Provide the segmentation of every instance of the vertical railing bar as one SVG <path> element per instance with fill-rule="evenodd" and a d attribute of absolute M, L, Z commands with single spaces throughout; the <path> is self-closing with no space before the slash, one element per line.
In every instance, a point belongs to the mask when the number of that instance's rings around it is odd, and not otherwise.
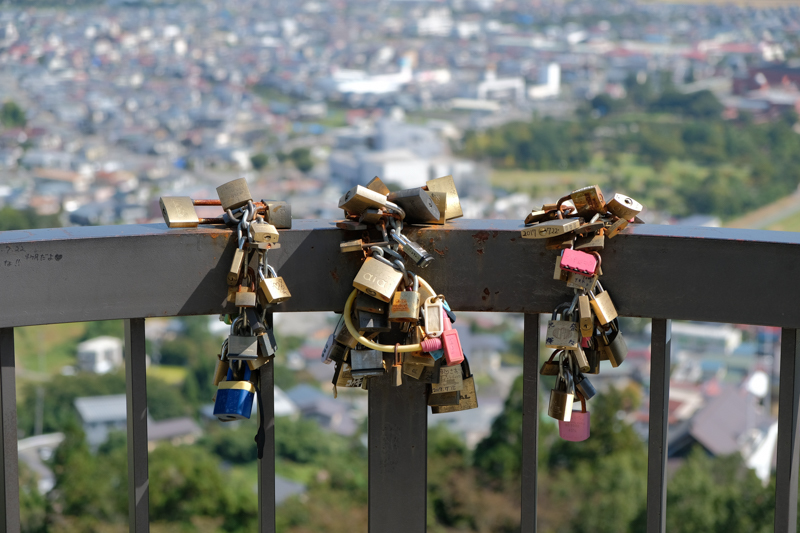
<path fill-rule="evenodd" d="M 145 533 L 149 531 L 149 498 L 147 405 L 145 327 L 145 318 L 124 320 L 125 330 L 126 382 L 127 417 L 128 483 L 129 513 L 129 530 L 133 533 Z"/>
<path fill-rule="evenodd" d="M 259 407 L 264 409 L 263 415 L 265 439 L 262 459 L 258 459 L 258 494 L 259 524 L 258 529 L 260 533 L 276 533 L 276 517 L 275 512 L 276 502 L 275 463 L 274 395 L 274 360 L 259 367 L 259 388 L 262 395 Z M 273 318 L 272 313 L 267 313 L 267 324 L 269 328 L 273 328 Z"/>
<path fill-rule="evenodd" d="M 14 328 L 0 328 L 0 410 L 2 414 L 2 422 L 0 426 L 2 441 L 2 460 L 0 464 L 2 480 L 0 487 L 0 510 L 1 515 L 0 529 L 3 533 L 20 531 L 20 509 L 18 479 L 17 417 L 16 408 L 15 361 Z"/>
<path fill-rule="evenodd" d="M 798 458 L 798 420 L 800 392 L 800 365 L 797 361 L 800 338 L 796 329 L 783 328 L 781 336 L 778 419 L 775 514 L 774 519 L 774 531 L 781 533 L 795 533 L 797 528 Z"/>
<path fill-rule="evenodd" d="M 666 526 L 666 493 L 667 489 L 666 468 L 668 449 L 668 421 L 669 387 L 671 360 L 671 319 L 652 319 L 650 388 L 647 491 L 647 533 L 664 533 Z"/>
<path fill-rule="evenodd" d="M 537 531 L 538 471 L 538 405 L 540 326 L 539 314 L 524 314 L 523 394 L 522 453 L 521 506 L 521 533 L 533 533 Z"/>

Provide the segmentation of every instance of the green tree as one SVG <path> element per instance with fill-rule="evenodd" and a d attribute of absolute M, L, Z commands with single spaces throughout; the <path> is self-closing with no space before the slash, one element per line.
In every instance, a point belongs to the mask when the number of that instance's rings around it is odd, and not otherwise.
<path fill-rule="evenodd" d="M 304 173 L 308 172 L 313 168 L 314 164 L 313 158 L 311 156 L 311 152 L 309 148 L 302 147 L 293 149 L 289 155 L 289 156 L 297 169 Z"/>
<path fill-rule="evenodd" d="M 8 100 L 0 108 L 0 124 L 7 128 L 23 128 L 26 126 L 27 122 L 25 111 L 16 103 L 14 101 Z"/>
<path fill-rule="evenodd" d="M 263 169 L 267 166 L 268 162 L 268 156 L 263 153 L 252 155 L 250 159 L 252 165 L 254 169 L 259 171 Z"/>
<path fill-rule="evenodd" d="M 17 210 L 9 206 L 4 206 L 0 211 L 0 231 L 31 229 L 48 228 L 61 227 L 58 217 L 58 215 L 40 215 L 36 213 L 34 209 Z"/>

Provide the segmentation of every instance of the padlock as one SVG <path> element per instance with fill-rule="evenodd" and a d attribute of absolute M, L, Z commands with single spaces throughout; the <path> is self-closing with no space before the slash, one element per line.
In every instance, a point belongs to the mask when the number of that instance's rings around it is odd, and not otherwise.
<path fill-rule="evenodd" d="M 249 203 L 252 199 L 247 182 L 243 177 L 224 184 L 216 188 L 217 193 L 221 202 L 223 211 L 230 209 L 236 209 Z"/>
<path fill-rule="evenodd" d="M 237 286 L 245 256 L 244 250 L 240 248 L 235 248 L 233 259 L 227 275 L 226 281 L 229 286 Z"/>
<path fill-rule="evenodd" d="M 542 222 L 534 226 L 527 228 L 521 229 L 521 237 L 527 239 L 545 239 L 564 235 L 573 231 L 579 228 L 581 223 L 579 219 L 576 218 L 572 219 L 557 219 Z"/>
<path fill-rule="evenodd" d="M 589 294 L 591 298 L 590 303 L 600 325 L 605 325 L 617 318 L 618 314 L 608 292 L 604 290 L 601 284 L 598 281 L 596 285 L 600 292 L 597 293 L 591 292 Z"/>
<path fill-rule="evenodd" d="M 459 391 L 463 389 L 463 377 L 461 365 L 455 366 L 442 366 L 440 369 L 439 382 L 431 385 L 431 393 L 436 394 Z"/>
<path fill-rule="evenodd" d="M 350 369 L 353 377 L 379 376 L 385 373 L 382 353 L 378 350 L 364 349 L 354 349 L 350 351 Z"/>
<path fill-rule="evenodd" d="M 271 328 L 267 328 L 265 333 L 262 335 L 257 335 L 258 358 L 247 360 L 249 368 L 253 371 L 270 362 L 274 357 L 277 350 L 277 346 L 274 334 Z"/>
<path fill-rule="evenodd" d="M 375 224 L 379 223 L 382 218 L 384 214 L 381 210 L 375 209 L 367 209 L 360 214 L 359 221 L 366 224 Z"/>
<path fill-rule="evenodd" d="M 586 400 L 582 395 L 578 394 L 581 404 L 581 411 L 572 411 L 570 420 L 559 420 L 558 424 L 559 428 L 559 435 L 562 439 L 573 442 L 578 442 L 587 440 L 590 435 L 590 415 L 586 408 Z"/>
<path fill-rule="evenodd" d="M 411 290 L 395 292 L 388 315 L 389 322 L 401 322 L 416 323 L 419 319 L 420 300 L 419 291 L 419 282 L 417 276 L 412 274 L 414 284 Z"/>
<path fill-rule="evenodd" d="M 256 293 L 244 285 L 240 285 L 239 289 L 235 296 L 235 306 L 245 308 L 252 308 L 256 306 Z"/>
<path fill-rule="evenodd" d="M 390 193 L 390 189 L 386 186 L 378 176 L 376 176 L 366 184 L 366 188 L 376 192 L 383 195 L 387 195 Z"/>
<path fill-rule="evenodd" d="M 334 361 L 331 355 L 336 344 L 335 339 L 332 333 L 328 338 L 325 345 L 322 350 L 321 359 L 324 364 L 330 364 Z"/>
<path fill-rule="evenodd" d="M 227 356 L 229 360 L 248 359 L 256 359 L 258 355 L 257 339 L 255 335 L 243 333 L 241 323 L 242 317 L 241 315 L 233 321 L 228 338 L 227 352 Z"/>
<path fill-rule="evenodd" d="M 451 392 L 433 393 L 429 394 L 427 401 L 427 405 L 434 407 L 457 406 L 460 401 L 460 391 L 453 391 Z"/>
<path fill-rule="evenodd" d="M 620 232 L 628 226 L 629 221 L 621 218 L 616 221 L 610 226 L 608 227 L 607 236 L 609 239 L 613 238 Z"/>
<path fill-rule="evenodd" d="M 557 210 L 551 210 L 547 211 L 543 210 L 532 210 L 526 217 L 524 220 L 524 225 L 536 224 L 543 221 L 552 220 L 557 218 Z"/>
<path fill-rule="evenodd" d="M 345 193 L 340 199 L 338 205 L 341 208 L 354 215 L 359 215 L 367 209 L 380 209 L 386 207 L 387 196 L 358 185 Z"/>
<path fill-rule="evenodd" d="M 291 294 L 285 282 L 282 277 L 278 276 L 273 267 L 267 265 L 267 269 L 271 277 L 264 276 L 263 271 L 259 270 L 259 294 L 266 300 L 266 304 L 262 301 L 262 305 L 273 304 L 277 304 L 285 301 L 291 298 Z"/>
<path fill-rule="evenodd" d="M 238 372 L 242 375 L 241 379 L 234 378 L 233 368 L 229 368 L 226 380 L 219 383 L 215 399 L 213 414 L 222 422 L 245 419 L 249 419 L 252 411 L 252 405 L 255 394 L 255 386 L 250 382 L 251 372 L 247 365 L 242 365 Z"/>
<path fill-rule="evenodd" d="M 615 320 L 612 324 L 611 336 L 603 330 L 600 336 L 600 347 L 603 354 L 612 365 L 613 367 L 617 367 L 624 362 L 628 352 L 628 347 L 623 335 L 619 330 Z"/>
<path fill-rule="evenodd" d="M 554 275 L 553 278 L 560 281 L 566 281 L 569 279 L 570 273 L 566 271 L 561 269 L 561 256 L 557 256 L 556 258 Z"/>
<path fill-rule="evenodd" d="M 356 240 L 340 242 L 340 252 L 344 253 L 355 252 L 359 252 L 363 250 L 363 242 L 360 238 Z"/>
<path fill-rule="evenodd" d="M 267 330 L 267 326 L 262 322 L 257 313 L 253 308 L 249 307 L 244 310 L 247 319 L 247 323 L 251 330 L 255 335 L 261 335 L 265 334 Z"/>
<path fill-rule="evenodd" d="M 445 212 L 445 219 L 449 220 L 463 216 L 463 212 L 461 206 L 457 190 L 452 175 L 441 177 L 426 181 L 426 187 L 429 192 L 435 192 L 446 193 L 447 197 L 447 206 Z"/>
<path fill-rule="evenodd" d="M 565 234 L 545 239 L 545 249 L 550 250 L 561 250 L 570 249 L 574 246 L 575 235 L 572 233 L 567 233 Z"/>
<path fill-rule="evenodd" d="M 567 350 L 566 353 L 570 360 L 576 368 L 582 371 L 588 371 L 590 367 L 588 360 L 582 348 L 579 343 L 574 349 Z"/>
<path fill-rule="evenodd" d="M 571 375 L 564 367 L 563 353 L 560 357 L 559 368 L 559 374 L 557 379 L 555 388 L 551 390 L 550 401 L 548 408 L 548 415 L 558 420 L 570 421 L 572 413 L 572 405 L 574 400 Z"/>
<path fill-rule="evenodd" d="M 576 210 L 579 215 L 586 213 L 606 213 L 606 206 L 603 195 L 600 189 L 597 185 L 592 185 L 575 190 L 570 194 L 570 198 L 575 206 Z"/>
<path fill-rule="evenodd" d="M 570 249 L 564 249 L 561 256 L 560 268 L 567 271 L 574 272 L 587 276 L 593 276 L 596 270 L 598 261 L 594 255 L 588 253 Z"/>
<path fill-rule="evenodd" d="M 199 220 L 190 197 L 161 197 L 159 201 L 160 206 L 164 220 L 169 228 L 186 228 L 197 227 L 199 224 Z"/>
<path fill-rule="evenodd" d="M 558 349 L 571 349 L 579 345 L 580 341 L 580 333 L 578 323 L 571 320 L 572 319 L 565 320 L 563 316 L 559 318 L 560 314 L 571 306 L 565 303 L 558 306 L 553 312 L 551 320 L 548 321 L 545 343 L 546 347 Z"/>
<path fill-rule="evenodd" d="M 592 337 L 594 330 L 594 316 L 592 312 L 589 297 L 585 294 L 579 294 L 578 297 L 579 324 L 582 337 Z"/>
<path fill-rule="evenodd" d="M 387 313 L 389 306 L 386 302 L 382 301 L 367 294 L 359 291 L 354 302 L 353 307 L 358 311 L 365 311 L 373 313 L 383 314 Z"/>
<path fill-rule="evenodd" d="M 424 371 L 425 366 L 409 362 L 406 360 L 404 360 L 403 365 L 403 374 L 418 380 Z"/>
<path fill-rule="evenodd" d="M 249 227 L 248 231 L 249 241 L 256 243 L 276 243 L 279 239 L 279 235 L 278 231 L 274 225 L 264 222 L 263 219 L 252 222 Z"/>
<path fill-rule="evenodd" d="M 444 329 L 444 311 L 442 301 L 444 299 L 438 296 L 430 298 L 424 302 L 423 308 L 424 328 L 427 337 L 440 337 Z"/>
<path fill-rule="evenodd" d="M 559 371 L 559 362 L 556 358 L 556 356 L 560 356 L 563 352 L 563 350 L 555 350 L 547 361 L 545 361 L 540 369 L 540 375 L 550 376 L 554 376 L 558 375 Z"/>
<path fill-rule="evenodd" d="M 266 222 L 274 226 L 278 229 L 292 229 L 292 219 L 291 204 L 285 201 L 267 200 L 262 200 L 266 207 L 266 215 L 265 213 Z"/>
<path fill-rule="evenodd" d="M 440 216 L 439 210 L 434 203 L 427 191 L 420 188 L 413 188 L 392 192 L 387 196 L 387 200 L 396 204 L 402 208 L 405 212 L 405 217 L 404 221 L 410 223 L 438 223 Z"/>
<path fill-rule="evenodd" d="M 591 276 L 587 276 L 574 272 L 567 272 L 567 287 L 575 289 L 581 289 L 588 293 L 588 292 L 593 291 L 599 278 L 598 272 Z"/>
<path fill-rule="evenodd" d="M 614 198 L 606 204 L 607 210 L 621 219 L 628 221 L 641 213 L 642 209 L 642 205 L 632 198 L 621 194 L 615 194 Z"/>
<path fill-rule="evenodd" d="M 353 282 L 353 286 L 357 289 L 385 302 L 390 302 L 395 292 L 403 277 L 402 273 L 389 264 L 380 261 L 374 257 L 367 257 L 357 274 Z"/>
<path fill-rule="evenodd" d="M 446 222 L 447 197 L 447 193 L 441 192 L 428 191 L 428 193 L 439 211 L 440 215 L 437 222 L 431 222 L 431 224 L 444 225 Z"/>
<path fill-rule="evenodd" d="M 216 388 L 219 384 L 219 383 L 225 380 L 229 369 L 229 361 L 227 358 L 227 339 L 223 343 L 221 352 L 218 356 L 218 360 L 215 369 L 213 384 Z"/>
<path fill-rule="evenodd" d="M 442 361 L 441 359 L 436 362 L 434 366 L 426 366 L 418 379 L 421 382 L 430 384 L 439 383 L 440 372 L 442 365 Z"/>
<path fill-rule="evenodd" d="M 336 386 L 351 388 L 361 388 L 364 381 L 362 377 L 354 376 L 351 369 L 350 365 L 346 363 L 337 364 L 335 370 L 332 383 Z"/>
<path fill-rule="evenodd" d="M 426 268 L 433 260 L 435 258 L 420 245 L 410 240 L 399 232 L 392 229 L 389 234 L 401 245 L 401 251 L 419 267 L 422 268 Z"/>
<path fill-rule="evenodd" d="M 602 357 L 597 345 L 597 340 L 593 337 L 584 337 L 582 340 L 581 345 L 584 352 L 589 363 L 589 370 L 584 372 L 588 374 L 599 374 L 600 364 Z"/>
<path fill-rule="evenodd" d="M 444 353 L 445 364 L 448 366 L 459 365 L 464 361 L 464 357 L 462 348 L 457 330 L 453 328 L 451 323 L 447 317 L 443 317 L 443 322 L 444 330 L 440 337 Z"/>
<path fill-rule="evenodd" d="M 470 376 L 471 377 L 464 378 L 462 391 L 458 391 L 460 396 L 458 405 L 450 406 L 432 406 L 432 414 L 437 414 L 461 411 L 478 408 L 478 403 L 474 381 L 474 377 Z"/>
<path fill-rule="evenodd" d="M 598 251 L 602 251 L 604 248 L 605 235 L 599 233 L 596 233 L 576 238 L 574 246 L 574 250 L 585 252 Z"/>
<path fill-rule="evenodd" d="M 597 392 L 595 388 L 588 378 L 580 371 L 576 371 L 574 375 L 574 383 L 577 393 L 579 393 L 587 400 L 589 400 L 596 395 Z"/>
<path fill-rule="evenodd" d="M 339 343 L 351 349 L 356 347 L 358 343 L 357 339 L 353 337 L 349 330 L 346 326 L 343 319 L 341 319 L 338 324 L 334 332 L 335 340 Z"/>
<path fill-rule="evenodd" d="M 366 333 L 372 333 L 387 332 L 391 331 L 391 326 L 385 314 L 372 313 L 367 311 L 357 311 L 358 323 L 358 331 Z"/>

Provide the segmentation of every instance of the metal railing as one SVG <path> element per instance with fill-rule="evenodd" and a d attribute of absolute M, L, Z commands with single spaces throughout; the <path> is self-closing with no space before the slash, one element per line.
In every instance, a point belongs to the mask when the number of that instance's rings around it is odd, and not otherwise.
<path fill-rule="evenodd" d="M 0 232 L 0 471 L 2 531 L 19 531 L 19 509 L 13 327 L 92 320 L 125 319 L 127 374 L 130 530 L 149 531 L 144 318 L 223 313 L 227 290 L 224 280 L 235 246 L 230 230 L 213 227 L 169 230 L 161 224 Z M 603 253 L 604 283 L 610 290 L 620 315 L 653 319 L 647 494 L 647 532 L 665 532 L 667 433 L 670 357 L 670 318 L 782 327 L 775 531 L 796 531 L 798 474 L 798 403 L 800 399 L 800 367 L 797 363 L 800 298 L 800 233 L 641 225 L 630 228 L 608 243 Z M 408 228 L 408 234 L 438 257 L 423 274 L 456 310 L 524 313 L 522 533 L 536 532 L 538 410 L 539 313 L 549 313 L 570 294 L 563 284 L 552 279 L 554 252 L 545 250 L 543 241 L 520 240 L 521 222 L 459 219 L 444 226 Z M 423 383 L 391 387 L 387 379 L 372 380 L 369 392 L 369 531 L 384 533 L 423 532 L 426 526 L 426 482 L 427 409 Z M 341 254 L 338 245 L 347 236 L 330 221 L 295 219 L 293 229 L 281 231 L 281 248 L 268 254 L 294 294 L 282 307 L 280 312 L 341 311 L 360 263 L 356 254 Z M 275 532 L 274 429 L 269 422 L 264 458 L 259 461 L 259 532 Z M 272 364 L 260 367 L 267 421 L 274 415 L 270 392 L 274 384 Z"/>

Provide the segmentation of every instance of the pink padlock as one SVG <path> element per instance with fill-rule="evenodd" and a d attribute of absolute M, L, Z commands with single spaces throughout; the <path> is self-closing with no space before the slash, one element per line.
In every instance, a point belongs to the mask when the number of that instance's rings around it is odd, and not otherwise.
<path fill-rule="evenodd" d="M 562 270 L 573 272 L 586 276 L 593 276 L 597 268 L 597 257 L 589 253 L 571 249 L 564 249 L 562 253 L 560 265 Z"/>
<path fill-rule="evenodd" d="M 590 435 L 590 414 L 586 409 L 586 400 L 580 393 L 576 393 L 576 397 L 580 398 L 582 407 L 581 411 L 573 411 L 570 421 L 566 422 L 561 420 L 558 421 L 559 429 L 559 436 L 563 439 L 568 441 L 577 442 L 583 441 L 588 439 Z"/>

